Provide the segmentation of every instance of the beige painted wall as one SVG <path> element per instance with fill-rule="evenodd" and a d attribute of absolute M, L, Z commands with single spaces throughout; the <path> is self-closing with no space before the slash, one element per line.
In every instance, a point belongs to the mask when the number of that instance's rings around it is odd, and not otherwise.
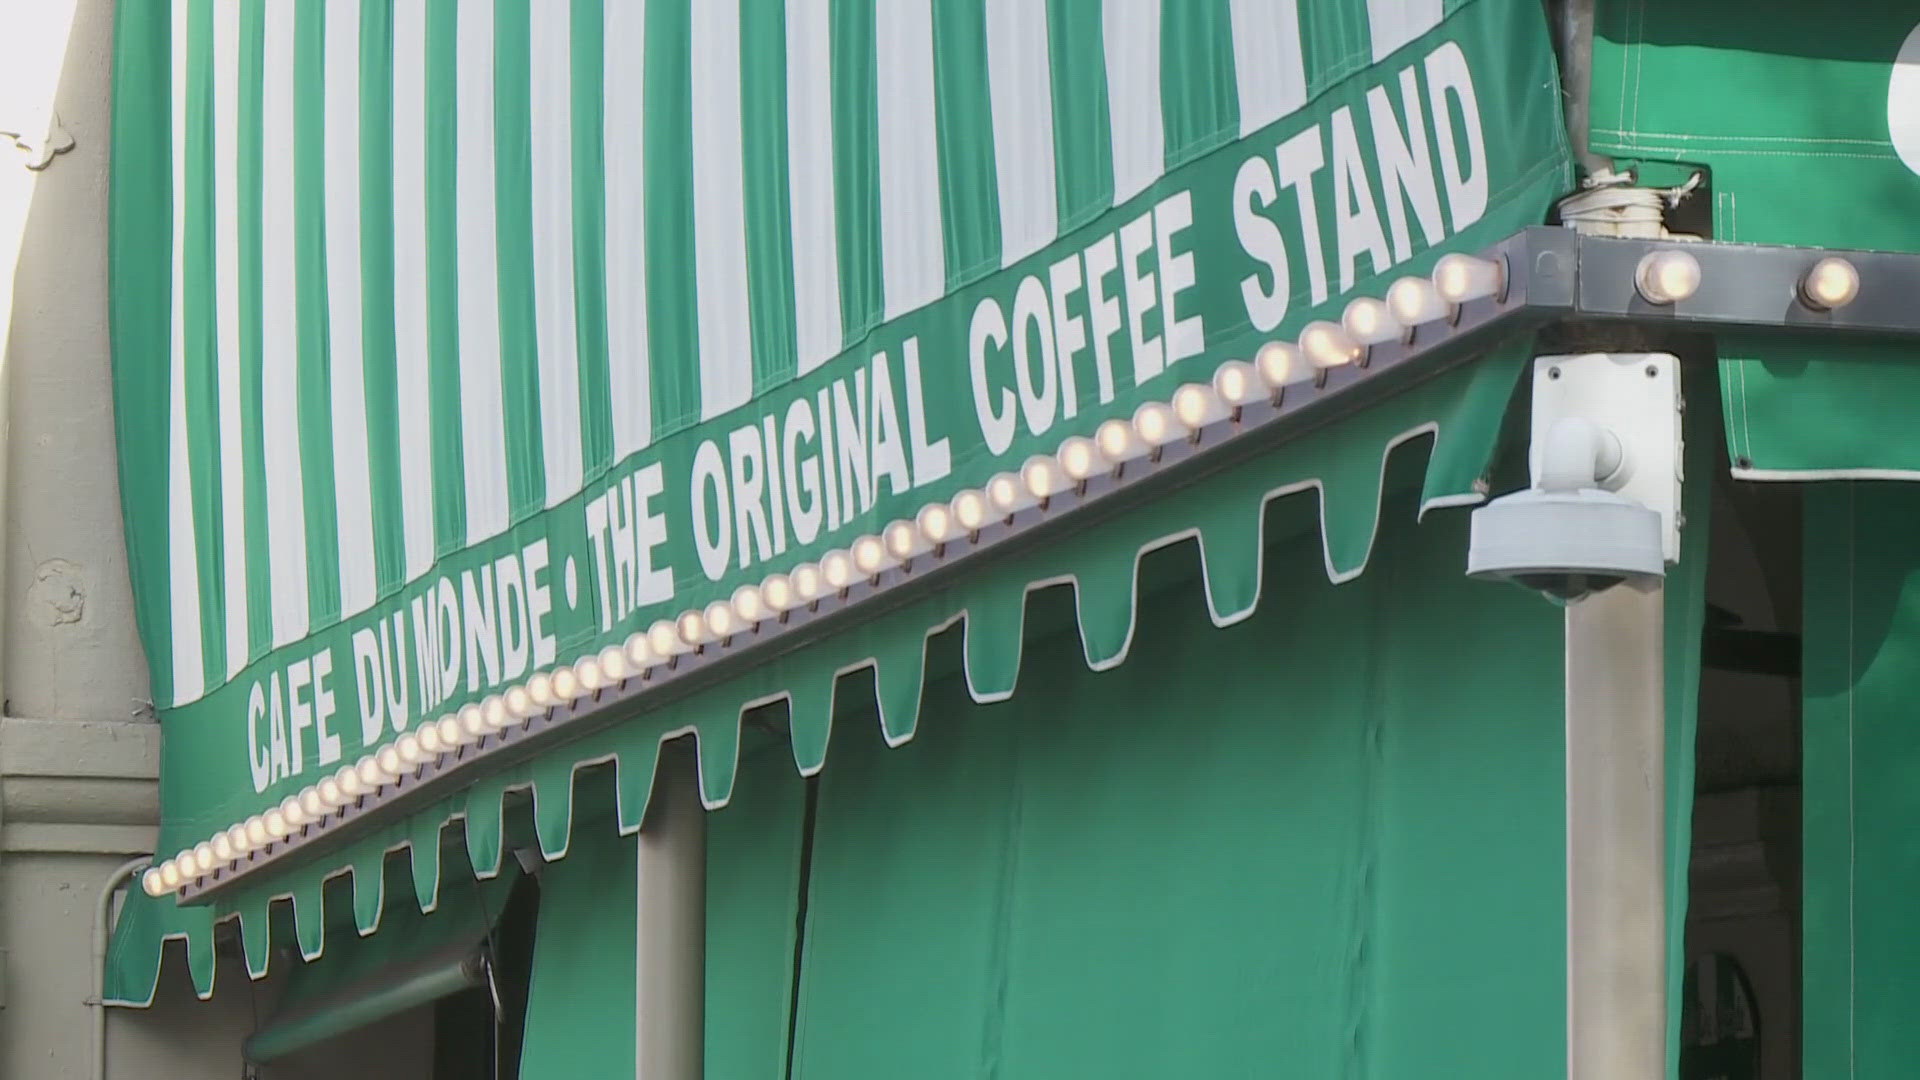
<path fill-rule="evenodd" d="M 19 131 L 36 149 L 49 126 L 72 147 L 35 172 L 25 166 L 32 158 L 0 136 L 0 405 L 0 789 L 0 1079 L 61 1080 L 88 1076 L 91 1063 L 91 925 L 99 892 L 116 865 L 151 848 L 158 808 L 154 780 L 161 732 L 152 719 L 145 660 L 135 632 L 120 517 L 110 384 L 106 261 L 112 0 L 0 0 L 0 131 Z M 249 984 L 237 959 L 224 958 L 213 1001 L 195 1000 L 182 961 L 168 966 L 153 1009 L 109 1011 L 109 1075 L 116 1078 L 238 1077 L 242 1039 L 272 1009 L 273 985 Z M 429 1075 L 430 1012 L 416 1012 L 302 1055 L 300 1062 L 262 1077 L 353 1076 L 360 1080 Z"/>

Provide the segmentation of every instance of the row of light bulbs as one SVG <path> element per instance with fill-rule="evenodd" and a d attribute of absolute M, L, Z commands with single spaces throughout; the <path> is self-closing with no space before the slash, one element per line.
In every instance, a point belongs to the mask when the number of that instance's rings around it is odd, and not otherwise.
<path fill-rule="evenodd" d="M 626 679 L 784 616 L 949 543 L 972 538 L 979 530 L 1141 457 L 1157 458 L 1161 449 L 1258 401 L 1278 402 L 1289 385 L 1321 377 L 1328 369 L 1363 361 L 1372 346 L 1410 338 L 1418 325 L 1453 319 L 1460 304 L 1488 297 L 1505 298 L 1505 262 L 1457 254 L 1440 259 L 1431 278 L 1409 276 L 1394 283 L 1384 300 L 1360 297 L 1349 304 L 1339 322 L 1317 321 L 1305 326 L 1296 344 L 1268 342 L 1248 361 L 1226 361 L 1210 383 L 1183 384 L 1168 400 L 1142 404 L 1130 419 L 1109 418 L 1090 436 L 1068 437 L 1054 454 L 1033 456 L 1016 472 L 999 473 L 978 489 L 968 489 L 808 563 L 737 589 L 729 599 L 684 612 L 571 664 L 560 666 L 418 727 L 283 801 L 192 846 L 143 873 L 142 888 L 150 895 L 161 896 L 298 833 L 445 754 Z"/>

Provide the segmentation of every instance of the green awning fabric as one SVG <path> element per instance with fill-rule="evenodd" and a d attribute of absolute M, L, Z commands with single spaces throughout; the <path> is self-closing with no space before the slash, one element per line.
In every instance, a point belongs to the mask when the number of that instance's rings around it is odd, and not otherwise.
<path fill-rule="evenodd" d="M 1252 616 L 1264 594 L 1285 606 L 1286 593 L 1263 589 L 1262 547 L 1274 516 L 1313 537 L 1305 569 L 1338 583 L 1361 575 L 1379 529 L 1383 480 L 1392 459 L 1425 452 L 1417 499 L 1421 508 L 1468 505 L 1484 499 L 1489 469 L 1531 340 L 1514 341 L 1337 423 L 1316 428 L 1267 456 L 1240 463 L 1149 503 L 1103 518 L 1081 532 L 993 560 L 960 583 L 739 674 L 736 678 L 489 776 L 404 819 L 396 820 L 320 861 L 223 895 L 213 905 L 181 908 L 170 899 L 131 897 L 108 971 L 109 997 L 118 1002 L 147 1002 L 157 977 L 159 933 L 187 936 L 195 983 L 203 995 L 212 993 L 211 951 L 205 943 L 215 920 L 238 918 L 250 973 L 263 974 L 274 931 L 266 913 L 273 898 L 291 896 L 302 955 L 317 956 L 324 946 L 323 880 L 350 873 L 356 926 L 369 933 L 379 918 L 387 853 L 408 849 L 417 900 L 427 905 L 439 886 L 442 829 L 462 825 L 471 872 L 485 878 L 499 871 L 504 854 L 502 801 L 511 791 L 530 790 L 536 843 L 549 859 L 565 855 L 572 835 L 574 772 L 589 763 L 614 763 L 618 825 L 624 834 L 640 827 L 661 738 L 691 729 L 697 736 L 703 800 L 714 809 L 733 798 L 742 716 L 753 707 L 786 704 L 793 766 L 810 775 L 825 761 L 831 727 L 863 701 L 878 701 L 878 725 L 890 744 L 915 737 L 932 636 L 957 627 L 963 644 L 959 666 L 972 697 L 986 703 L 1011 696 L 1023 671 L 1032 670 L 1022 655 L 1030 634 L 1071 627 L 1081 640 L 1080 665 L 1104 670 L 1126 659 L 1138 624 L 1135 601 L 1142 555 L 1169 546 L 1197 545 L 1205 603 L 1214 625 L 1230 625 Z M 1075 604 L 1043 626 L 1028 627 L 1028 594 L 1038 583 L 1072 582 Z"/>
<path fill-rule="evenodd" d="M 1920 818 L 1920 728 L 1914 724 L 1913 700 L 1920 683 L 1920 549 L 1912 541 L 1920 522 L 1920 489 L 1904 484 L 1843 483 L 1812 486 L 1806 492 L 1803 631 L 1802 948 L 1803 1055 L 1805 1076 L 1893 1076 L 1912 1070 L 1912 1019 L 1920 988 L 1914 977 L 1913 895 L 1920 886 L 1920 850 L 1913 841 L 1913 823 Z"/>
<path fill-rule="evenodd" d="M 469 888 L 450 889 L 434 912 L 423 913 L 404 905 L 394 911 L 386 933 L 378 937 L 343 942 L 327 955 L 294 968 L 274 1016 L 244 1043 L 243 1056 L 255 1063 L 273 1062 L 321 1041 L 486 982 L 487 942 L 520 875 L 515 870 Z"/>
<path fill-rule="evenodd" d="M 1593 148 L 1640 167 L 1649 183 L 1675 183 L 1700 166 L 1711 171 L 1713 236 L 1720 241 L 1920 252 L 1920 145 L 1900 145 L 1895 132 L 1920 133 L 1920 78 L 1895 73 L 1920 70 L 1920 15 L 1909 0 L 1867 0 L 1846 5 L 1844 14 L 1798 0 L 1760 0 L 1742 5 L 1737 19 L 1717 4 L 1600 0 L 1592 84 Z M 1727 444 L 1736 477 L 1755 480 L 1920 479 L 1920 435 L 1912 421 L 1911 402 L 1920 399 L 1920 353 L 1911 347 L 1776 334 L 1723 334 L 1718 337 Z"/>

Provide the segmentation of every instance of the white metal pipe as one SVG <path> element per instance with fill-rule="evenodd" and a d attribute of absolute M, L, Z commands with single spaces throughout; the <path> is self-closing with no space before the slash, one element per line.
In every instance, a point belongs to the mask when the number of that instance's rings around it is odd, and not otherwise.
<path fill-rule="evenodd" d="M 670 751 L 661 756 L 654 798 L 638 838 L 636 957 L 636 1063 L 638 1080 L 681 1080 L 702 1075 L 704 1051 L 705 821 L 694 754 Z"/>
<path fill-rule="evenodd" d="M 1568 1080 L 1657 1080 L 1666 1074 L 1667 960 L 1665 897 L 1665 716 L 1663 588 L 1641 589 L 1615 586 L 1566 608 L 1566 724 Z"/>
<path fill-rule="evenodd" d="M 93 927 L 90 971 L 93 991 L 88 1003 L 93 1010 L 90 1073 L 92 1080 L 104 1080 L 106 1074 L 107 1036 L 104 969 L 111 929 L 109 924 L 114 894 L 152 863 L 152 856 L 143 856 L 128 861 L 116 868 L 108 878 L 97 899 Z"/>

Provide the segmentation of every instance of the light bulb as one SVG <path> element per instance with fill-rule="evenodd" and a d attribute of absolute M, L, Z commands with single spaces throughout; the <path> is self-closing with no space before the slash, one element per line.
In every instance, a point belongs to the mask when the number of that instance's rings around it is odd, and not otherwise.
<path fill-rule="evenodd" d="M 1362 351 L 1361 347 L 1339 324 L 1323 321 L 1310 322 L 1303 330 L 1300 339 L 1300 348 L 1309 363 L 1317 369 L 1326 369 L 1347 364 L 1358 359 Z"/>
<path fill-rule="evenodd" d="M 1270 341 L 1262 345 L 1255 354 L 1254 365 L 1262 381 L 1270 391 L 1278 391 L 1303 377 L 1305 366 L 1300 361 L 1297 348 L 1288 342 Z"/>
<path fill-rule="evenodd" d="M 169 859 L 160 865 L 160 879 L 165 891 L 177 890 L 182 882 L 182 874 L 176 859 Z"/>
<path fill-rule="evenodd" d="M 890 565 L 890 560 L 885 543 L 877 536 L 867 535 L 856 539 L 849 549 L 855 570 L 862 576 L 872 577 Z"/>
<path fill-rule="evenodd" d="M 217 863 L 223 864 L 233 860 L 235 853 L 232 843 L 226 831 L 215 832 L 211 842 L 212 852 Z"/>
<path fill-rule="evenodd" d="M 1182 386 L 1173 394 L 1172 407 L 1176 418 L 1190 430 L 1196 430 L 1227 417 L 1228 407 L 1208 384 L 1190 383 Z"/>
<path fill-rule="evenodd" d="M 1372 346 L 1398 340 L 1406 329 L 1393 314 L 1385 302 L 1369 297 L 1360 297 L 1349 303 L 1342 316 L 1341 324 L 1351 338 L 1361 346 Z"/>
<path fill-rule="evenodd" d="M 306 819 L 317 821 L 326 815 L 328 807 L 317 786 L 306 787 L 300 794 L 300 804 Z M 403 736 L 403 740 L 411 737 Z"/>
<path fill-rule="evenodd" d="M 380 749 L 375 756 L 377 766 L 386 779 L 395 778 L 401 774 L 403 765 L 397 750 L 391 744 Z"/>
<path fill-rule="evenodd" d="M 1389 289 L 1387 295 L 1387 306 L 1394 319 L 1404 326 L 1410 327 L 1446 318 L 1452 310 L 1429 279 L 1418 277 L 1405 277 L 1395 282 Z"/>
<path fill-rule="evenodd" d="M 416 733 L 420 750 L 427 755 L 438 755 L 445 747 L 436 724 L 429 722 L 421 726 Z"/>
<path fill-rule="evenodd" d="M 284 838 L 290 833 L 290 827 L 283 814 L 277 807 L 268 810 L 263 816 L 263 820 L 266 832 L 271 839 L 276 841 Z"/>
<path fill-rule="evenodd" d="M 1227 361 L 1216 370 L 1213 383 L 1214 391 L 1220 400 L 1230 407 L 1241 407 L 1267 398 L 1267 391 L 1253 365 L 1242 361 Z"/>
<path fill-rule="evenodd" d="M 686 651 L 688 646 L 681 640 L 674 622 L 663 619 L 657 621 L 648 628 L 647 633 L 648 644 L 654 655 L 663 659 L 677 655 Z"/>
<path fill-rule="evenodd" d="M 1036 500 L 1043 499 L 1066 489 L 1073 479 L 1055 458 L 1045 455 L 1035 455 L 1027 460 L 1020 469 L 1021 482 L 1028 494 Z M 1091 458 L 1082 456 L 1081 464 L 1090 470 Z"/>
<path fill-rule="evenodd" d="M 1114 418 L 1103 422 L 1095 431 L 1094 440 L 1104 457 L 1117 463 L 1133 459 L 1146 451 L 1147 447 L 1138 437 L 1133 425 L 1126 420 Z"/>
<path fill-rule="evenodd" d="M 703 614 L 704 623 L 714 638 L 721 639 L 728 637 L 736 630 L 734 613 L 730 603 L 723 601 L 714 601 L 708 605 Z"/>
<path fill-rule="evenodd" d="M 1829 256 L 1821 259 L 1810 268 L 1803 280 L 1800 291 L 1804 303 L 1817 310 L 1834 310 L 1848 305 L 1857 298 L 1861 283 L 1857 268 L 1847 259 Z"/>
<path fill-rule="evenodd" d="M 279 807 L 280 812 L 291 829 L 296 829 L 306 823 L 307 816 L 297 795 L 291 795 L 282 801 Z"/>
<path fill-rule="evenodd" d="M 930 504 L 922 509 L 916 516 L 915 523 L 918 530 L 928 543 L 937 545 L 951 538 L 953 531 L 952 515 L 947 505 L 939 504 Z"/>
<path fill-rule="evenodd" d="M 608 683 L 606 674 L 597 657 L 589 655 L 575 662 L 573 668 L 574 674 L 581 686 L 587 691 L 596 691 Z"/>
<path fill-rule="evenodd" d="M 264 818 L 260 815 L 252 815 L 245 823 L 246 834 L 252 850 L 257 850 L 265 846 L 274 838 L 269 832 Z"/>
<path fill-rule="evenodd" d="M 1141 405 L 1134 414 L 1133 425 L 1137 434 L 1147 447 L 1159 447 L 1184 437 L 1189 433 L 1170 407 L 1164 403 L 1150 401 Z"/>
<path fill-rule="evenodd" d="M 142 873 L 140 881 L 143 892 L 150 897 L 159 897 L 168 891 L 161 867 L 150 867 Z"/>
<path fill-rule="evenodd" d="M 624 649 L 617 645 L 609 645 L 598 654 L 598 662 L 604 676 L 609 683 L 620 681 L 630 674 L 630 669 Z"/>
<path fill-rule="evenodd" d="M 210 842 L 202 841 L 193 847 L 193 857 L 197 875 L 203 876 L 211 871 L 215 865 L 214 856 Z"/>
<path fill-rule="evenodd" d="M 553 693 L 550 673 L 539 672 L 529 677 L 525 685 L 528 693 L 533 702 L 543 708 L 552 706 L 558 702 Z"/>
<path fill-rule="evenodd" d="M 788 575 L 777 573 L 766 578 L 761 585 L 761 594 L 770 612 L 785 612 L 795 604 L 794 590 Z"/>
<path fill-rule="evenodd" d="M 790 580 L 798 601 L 802 603 L 810 603 L 818 599 L 822 593 L 824 586 L 819 567 L 812 563 L 803 563 L 795 568 L 790 574 Z"/>
<path fill-rule="evenodd" d="M 533 702 L 530 692 L 523 686 L 514 686 L 507 689 L 502 696 L 507 710 L 515 719 L 529 719 L 543 710 Z"/>
<path fill-rule="evenodd" d="M 1690 253 L 1674 250 L 1652 252 L 1642 258 L 1636 268 L 1635 279 L 1636 286 L 1642 297 L 1652 304 L 1667 305 L 1685 300 L 1693 296 L 1700 286 L 1702 276 L 1700 264 Z"/>
<path fill-rule="evenodd" d="M 1504 292 L 1505 269 L 1503 263 L 1461 254 L 1451 254 L 1441 258 L 1436 264 L 1433 274 L 1433 284 L 1440 298 L 1448 304 L 1459 305 L 1477 299 L 1499 295 Z"/>
<path fill-rule="evenodd" d="M 485 716 L 477 703 L 468 703 L 458 711 L 458 723 L 468 740 L 475 739 L 485 734 L 487 730 Z M 370 787 L 374 786 L 363 771 L 361 775 L 363 781 Z"/>
<path fill-rule="evenodd" d="M 657 660 L 645 631 L 638 631 L 629 636 L 624 646 L 627 661 L 637 671 L 642 671 L 652 666 Z"/>
<path fill-rule="evenodd" d="M 854 571 L 850 556 L 843 550 L 835 549 L 822 556 L 819 565 L 821 576 L 829 587 L 836 592 L 847 587 L 853 579 Z"/>
<path fill-rule="evenodd" d="M 362 758 L 355 766 L 356 775 L 365 790 L 369 792 L 375 791 L 384 783 L 387 778 L 376 756 L 369 755 Z"/>
<path fill-rule="evenodd" d="M 1028 492 L 1020 475 L 1014 472 L 1002 472 L 990 477 L 983 489 L 993 512 L 1001 518 L 1005 518 L 1032 505 L 1035 501 Z"/>
<path fill-rule="evenodd" d="M 766 618 L 769 613 L 761 589 L 751 584 L 745 584 L 736 589 L 729 600 L 735 617 L 743 624 L 750 625 L 756 624 Z"/>
<path fill-rule="evenodd" d="M 882 542 L 889 556 L 896 560 L 905 560 L 925 551 L 928 547 L 914 523 L 906 520 L 897 520 L 888 524 L 881 534 Z"/>
<path fill-rule="evenodd" d="M 969 488 L 957 494 L 951 502 L 954 519 L 962 529 L 969 533 L 975 532 L 986 524 L 989 518 L 990 505 L 982 492 Z"/>
<path fill-rule="evenodd" d="M 455 716 L 447 715 L 436 721 L 436 726 L 443 748 L 443 752 L 448 752 L 470 740 L 464 728 Z M 571 678 L 570 671 L 567 676 Z M 347 786 L 343 783 L 343 789 Z"/>

